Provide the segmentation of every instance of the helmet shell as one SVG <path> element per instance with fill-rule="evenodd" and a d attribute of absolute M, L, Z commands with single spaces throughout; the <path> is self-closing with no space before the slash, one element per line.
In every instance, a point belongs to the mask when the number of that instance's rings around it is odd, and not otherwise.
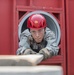
<path fill-rule="evenodd" d="M 27 23 L 27 27 L 30 29 L 36 29 L 45 28 L 46 26 L 46 20 L 44 16 L 40 14 L 35 14 L 31 15 L 28 19 Z"/>

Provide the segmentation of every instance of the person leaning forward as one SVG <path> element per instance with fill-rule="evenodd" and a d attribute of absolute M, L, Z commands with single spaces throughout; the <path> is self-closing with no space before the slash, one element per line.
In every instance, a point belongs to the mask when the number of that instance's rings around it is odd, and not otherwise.
<path fill-rule="evenodd" d="M 57 46 L 55 41 L 56 41 L 55 35 L 53 31 L 52 31 L 47 27 L 46 20 L 44 16 L 40 14 L 34 14 L 30 16 L 27 21 L 27 25 L 28 29 L 24 30 L 21 34 L 20 38 L 19 47 L 16 53 L 18 54 L 16 55 L 21 55 L 36 54 L 43 54 L 44 59 L 51 58 L 53 56 L 54 56 L 58 55 L 59 47 Z"/>

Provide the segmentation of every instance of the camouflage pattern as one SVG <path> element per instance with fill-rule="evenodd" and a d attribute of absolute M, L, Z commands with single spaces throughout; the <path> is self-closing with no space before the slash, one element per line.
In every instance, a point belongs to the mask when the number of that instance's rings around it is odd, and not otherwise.
<path fill-rule="evenodd" d="M 40 52 L 41 53 L 41 50 L 43 52 L 43 51 L 46 51 L 46 48 L 48 52 L 50 52 L 49 54 L 51 55 L 48 55 L 48 57 L 54 56 L 58 54 L 58 51 L 59 51 L 59 47 L 57 46 L 55 41 L 56 41 L 55 34 L 49 28 L 46 27 L 46 29 L 45 29 L 45 35 L 44 35 L 44 38 L 41 43 L 36 43 L 32 37 L 31 34 L 27 28 L 24 32 L 21 33 L 20 42 L 19 42 L 19 47 L 17 51 L 17 55 L 21 55 L 21 54 L 24 54 L 27 49 L 29 49 L 35 52 L 35 53 L 39 53 Z M 44 52 L 44 53 L 47 53 L 47 52 Z M 31 53 L 32 54 L 32 52 Z M 45 50 L 44 49 L 45 49 Z M 43 50 L 43 51 L 42 50 Z"/>

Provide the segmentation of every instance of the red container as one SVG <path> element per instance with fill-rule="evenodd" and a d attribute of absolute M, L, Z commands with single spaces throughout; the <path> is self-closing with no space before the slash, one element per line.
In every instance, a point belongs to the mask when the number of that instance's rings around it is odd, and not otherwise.
<path fill-rule="evenodd" d="M 74 29 L 74 21 L 73 23 L 74 17 L 73 15 L 74 11 L 73 7 L 74 5 L 74 0 L 0 0 L 0 53 L 1 55 L 5 54 L 3 55 L 10 54 L 8 55 L 15 54 L 16 54 L 16 50 L 18 49 L 18 25 L 24 16 L 33 11 L 38 10 L 42 10 L 49 13 L 53 14 L 58 22 L 61 29 L 61 40 L 59 45 L 60 49 L 59 55 L 55 57 L 51 58 L 53 59 L 48 59 L 40 63 L 40 65 L 43 64 L 48 65 L 52 64 L 50 65 L 60 65 L 62 66 L 64 71 L 64 75 L 74 75 L 74 69 L 73 65 L 74 61 L 73 59 L 74 51 L 74 45 L 73 47 L 74 43 L 73 40 L 74 36 L 73 31 L 74 31 L 73 27 Z"/>

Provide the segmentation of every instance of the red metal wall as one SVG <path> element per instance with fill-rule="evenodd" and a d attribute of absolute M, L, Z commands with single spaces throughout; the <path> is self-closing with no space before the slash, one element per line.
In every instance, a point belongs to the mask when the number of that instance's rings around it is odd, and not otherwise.
<path fill-rule="evenodd" d="M 18 47 L 18 23 L 20 22 L 21 18 L 25 13 L 29 13 L 31 11 L 37 10 L 41 10 L 52 13 L 57 19 L 58 17 L 58 21 L 60 24 L 62 37 L 61 35 L 62 40 L 61 38 L 60 52 L 58 56 L 56 57 L 51 58 L 53 59 L 49 59 L 41 63 L 41 64 L 45 64 L 47 65 L 51 64 L 62 65 L 64 69 L 64 75 L 66 75 L 67 72 L 67 75 L 74 75 L 74 57 L 73 59 L 74 53 L 74 44 L 73 40 L 74 36 L 73 32 L 74 30 L 74 25 L 73 27 L 74 23 L 73 21 L 74 19 L 74 0 L 0 0 L 0 55 L 3 54 L 15 54 Z M 67 63 L 66 61 L 67 59 Z M 67 67 L 67 71 L 66 69 Z"/>
<path fill-rule="evenodd" d="M 13 32 L 12 34 L 12 29 L 13 21 L 12 23 L 13 18 L 12 20 L 12 15 L 13 9 L 12 11 L 13 8 L 12 7 L 13 3 L 12 5 L 12 0 L 0 0 L 0 54 L 11 54 L 12 52 L 12 46 L 11 48 L 12 44 L 12 36 Z"/>
<path fill-rule="evenodd" d="M 53 59 L 48 59 L 45 61 L 41 62 L 41 64 L 50 65 L 50 64 L 55 65 L 61 65 L 63 67 L 64 71 L 64 75 L 66 75 L 66 53 L 65 38 L 65 33 L 66 35 L 65 30 L 65 11 L 64 0 L 0 0 L 0 24 L 1 24 L 0 27 L 0 32 L 1 36 L 0 39 L 1 37 L 0 42 L 0 54 L 16 54 L 16 51 L 18 47 L 18 25 L 22 18 L 22 17 L 31 12 L 37 10 L 42 10 L 52 14 L 56 17 L 58 22 L 61 29 L 61 40 L 59 45 L 60 49 L 59 55 L 55 57 L 51 58 Z"/>
<path fill-rule="evenodd" d="M 67 71 L 68 75 L 74 75 L 74 0 L 66 0 L 66 23 L 67 27 L 66 25 L 67 33 L 67 63 L 68 73 Z"/>

